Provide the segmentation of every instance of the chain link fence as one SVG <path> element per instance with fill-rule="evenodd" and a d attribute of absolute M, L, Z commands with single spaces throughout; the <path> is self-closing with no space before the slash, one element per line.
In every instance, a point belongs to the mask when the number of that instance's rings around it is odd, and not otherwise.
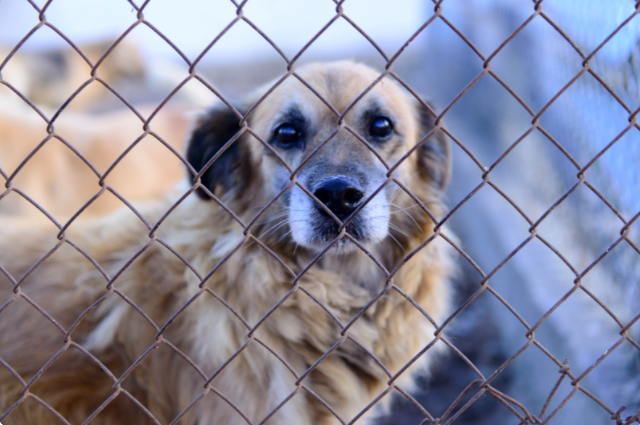
<path fill-rule="evenodd" d="M 253 28 L 278 54 L 286 65 L 286 71 L 258 102 L 240 119 L 244 125 L 250 113 L 279 85 L 287 79 L 297 79 L 321 97 L 296 71 L 300 59 L 319 37 L 337 22 L 346 23 L 367 39 L 382 59 L 384 66 L 379 76 L 363 94 L 356 99 L 349 109 L 372 88 L 387 78 L 397 81 L 418 101 L 426 105 L 425 101 L 409 83 L 396 71 L 397 63 L 418 37 L 436 25 L 453 32 L 454 36 L 470 50 L 480 68 L 456 95 L 443 104 L 438 104 L 436 127 L 450 138 L 458 154 L 454 171 L 454 185 L 456 175 L 473 175 L 477 183 L 452 202 L 449 212 L 439 219 L 432 215 L 434 235 L 425 240 L 419 249 L 441 238 L 459 254 L 465 286 L 451 316 L 441 323 L 432 323 L 436 330 L 435 339 L 418 354 L 407 366 L 438 344 L 447 346 L 449 360 L 442 362 L 442 370 L 435 372 L 430 381 L 423 384 L 433 392 L 440 391 L 437 381 L 457 372 L 446 368 L 457 363 L 457 368 L 465 368 L 472 376 L 464 375 L 464 386 L 444 393 L 454 395 L 449 399 L 442 397 L 437 399 L 441 405 L 435 407 L 429 400 L 430 394 L 416 396 L 397 385 L 396 380 L 406 369 L 394 374 L 382 367 L 388 378 L 388 387 L 361 412 L 354 418 L 341 417 L 323 400 L 317 398 L 342 424 L 355 423 L 368 411 L 375 408 L 378 401 L 388 394 L 396 394 L 402 401 L 396 403 L 388 418 L 380 418 L 381 423 L 459 424 L 466 423 L 484 423 L 480 420 L 475 422 L 464 415 L 488 398 L 504 407 L 500 419 L 488 423 L 540 424 L 563 423 L 575 419 L 576 423 L 601 423 L 602 418 L 609 418 L 611 424 L 628 425 L 640 422 L 640 410 L 630 412 L 618 400 L 626 400 L 628 407 L 637 402 L 640 389 L 637 369 L 626 369 L 629 375 L 616 382 L 593 378 L 602 370 L 610 370 L 606 360 L 614 358 L 616 362 L 636 362 L 640 355 L 640 345 L 637 340 L 637 324 L 640 319 L 639 305 L 634 301 L 627 303 L 624 312 L 610 306 L 617 301 L 608 298 L 607 288 L 594 288 L 585 283 L 596 273 L 599 278 L 605 275 L 622 285 L 631 296 L 637 298 L 637 267 L 640 251 L 634 224 L 640 216 L 640 212 L 620 207 L 623 203 L 603 194 L 603 190 L 593 183 L 589 176 L 606 174 L 606 169 L 613 167 L 603 159 L 627 137 L 635 137 L 640 127 L 637 122 L 638 109 L 637 80 L 634 73 L 637 68 L 637 56 L 631 55 L 623 73 L 627 77 L 617 80 L 616 66 L 602 66 L 602 52 L 636 21 L 640 12 L 640 2 L 626 4 L 625 13 L 607 35 L 592 47 L 584 48 L 590 44 L 575 40 L 559 19 L 553 18 L 548 9 L 553 10 L 552 2 L 542 0 L 521 2 L 516 9 L 525 15 L 516 27 L 487 52 L 475 45 L 466 28 L 458 25 L 448 12 L 448 0 L 433 0 L 433 11 L 425 22 L 405 44 L 392 54 L 385 52 L 344 10 L 342 1 L 335 0 L 335 16 L 296 54 L 290 57 L 258 27 L 244 11 L 247 0 L 241 2 L 231 1 L 236 9 L 236 16 L 195 60 L 191 60 L 166 36 L 150 22 L 146 20 L 144 12 L 150 0 L 143 3 L 129 2 L 137 13 L 137 20 L 110 45 L 98 60 L 92 61 L 82 49 L 45 17 L 52 0 L 41 6 L 30 0 L 29 4 L 39 13 L 39 22 L 4 58 L 0 57 L 0 84 L 12 91 L 25 104 L 41 118 L 41 125 L 46 127 L 47 136 L 13 170 L 0 169 L 0 173 L 5 181 L 5 190 L 0 196 L 0 206 L 3 198 L 16 195 L 25 200 L 57 228 L 59 242 L 42 261 L 66 244 L 92 261 L 90 254 L 68 237 L 65 231 L 95 202 L 107 193 L 114 195 L 127 208 L 137 215 L 149 233 L 149 240 L 140 253 L 154 244 L 163 244 L 177 256 L 188 269 L 195 270 L 194 266 L 164 241 L 157 237 L 156 232 L 175 207 L 170 208 L 156 223 L 149 223 L 128 198 L 108 184 L 108 176 L 142 139 L 149 137 L 166 148 L 183 163 L 189 165 L 175 145 L 167 142 L 154 128 L 156 122 L 151 122 L 190 81 L 198 81 L 227 105 L 233 104 L 200 72 L 202 58 L 236 25 L 242 22 Z M 109 82 L 100 76 L 105 62 L 132 31 L 139 26 L 145 26 L 163 39 L 181 58 L 188 67 L 188 75 L 176 85 L 151 113 L 142 113 Z M 90 86 L 98 83 L 109 91 L 139 119 L 140 133 L 103 174 L 70 142 L 57 132 L 56 125 L 74 99 Z M 65 40 L 91 70 L 86 79 L 56 111 L 48 113 L 26 96 L 10 81 L 3 76 L 2 71 L 26 42 L 42 27 L 47 27 Z M 54 141 L 60 142 L 87 166 L 99 180 L 92 197 L 66 221 L 60 222 L 15 182 L 38 151 Z M 206 283 L 211 274 L 199 275 L 202 290 L 195 297 L 213 296 L 231 310 L 246 326 L 247 337 L 238 351 L 230 357 L 229 362 L 253 344 L 261 344 L 283 363 L 292 373 L 296 381 L 297 388 L 259 423 L 265 423 L 300 391 L 305 391 L 316 397 L 305 384 L 304 378 L 324 359 L 348 341 L 359 344 L 349 333 L 350 327 L 380 299 L 394 292 L 406 296 L 392 280 L 396 271 L 385 271 L 387 284 L 350 323 L 337 322 L 340 330 L 340 340 L 304 373 L 300 374 L 264 342 L 255 337 L 254 332 L 283 303 L 294 293 L 303 291 L 312 297 L 331 316 L 331 309 L 318 301 L 299 283 L 301 278 L 312 265 L 317 263 L 328 250 L 342 238 L 351 238 L 345 231 L 328 246 L 298 275 L 252 232 L 253 225 L 277 202 L 277 198 L 262 208 L 249 223 L 245 223 L 218 199 L 215 200 L 233 216 L 246 235 L 243 243 L 254 242 L 275 258 L 291 275 L 292 289 L 269 313 L 254 324 L 248 323 L 224 298 L 207 287 Z M 480 193 L 489 189 L 500 199 L 500 204 L 526 221 L 527 235 L 521 239 L 503 256 L 486 268 L 464 245 L 449 237 L 441 231 L 444 225 L 452 225 L 460 234 L 470 227 L 454 223 L 456 219 L 460 220 L 458 212 L 474 202 Z M 579 58 L 579 66 L 566 66 L 560 71 L 567 78 L 547 96 L 522 92 L 526 88 L 521 81 L 509 80 L 499 71 L 500 67 L 496 62 L 502 60 L 501 53 L 514 45 L 522 46 L 520 38 L 542 21 L 555 35 L 555 48 L 567 55 L 567 50 Z M 492 146 L 494 153 L 493 158 L 479 147 L 467 142 L 468 138 L 459 119 L 449 118 L 481 84 L 488 80 L 506 90 L 510 102 L 522 110 L 527 118 L 527 127 L 505 146 Z M 575 362 L 565 360 L 565 350 L 551 341 L 538 337 L 545 325 L 559 315 L 565 323 L 572 312 L 562 313 L 563 306 L 571 304 L 581 293 L 597 304 L 598 314 L 603 314 L 616 324 L 606 327 L 607 341 L 614 335 L 614 340 L 599 357 Z M 511 319 L 515 318 L 517 322 L 510 334 L 525 340 L 521 345 L 513 345 L 504 351 L 498 365 L 487 372 L 485 367 L 476 365 L 474 356 L 470 355 L 464 341 L 447 335 L 462 317 L 487 297 L 500 305 Z M 521 258 L 518 253 L 529 253 L 533 246 L 565 265 L 570 272 L 560 275 L 572 283 L 570 289 L 564 291 L 539 315 L 523 312 L 521 296 L 515 288 L 496 287 L 491 283 Z M 190 403 L 171 423 L 182 423 L 181 419 L 207 394 L 213 393 L 225 400 L 248 423 L 253 423 L 242 410 L 215 387 L 213 379 L 228 365 L 227 361 L 212 375 L 206 375 L 191 358 L 163 336 L 165 329 L 187 308 L 192 301 L 179 310 L 168 322 L 159 326 L 149 319 L 143 310 L 118 290 L 118 278 L 134 259 L 130 260 L 120 272 L 108 279 L 104 294 L 94 308 L 112 294 L 121 297 L 139 313 L 156 330 L 156 342 L 139 358 L 133 359 L 127 370 L 118 377 L 110 373 L 113 384 L 113 394 L 84 423 L 89 423 L 120 394 L 129 397 L 153 423 L 161 423 L 154 415 L 153 409 L 144 405 L 122 387 L 121 383 L 157 348 L 163 346 L 177 353 L 192 366 L 194 371 L 202 377 L 204 387 L 201 395 Z M 615 105 L 615 113 L 625 120 L 625 125 L 602 144 L 593 143 L 594 149 L 585 155 L 583 149 L 585 145 L 575 140 L 586 136 L 577 124 L 560 122 L 567 115 L 557 109 L 575 87 L 584 84 L 585 77 L 589 77 L 590 90 L 597 91 L 607 98 L 607 105 Z M 521 192 L 540 190 L 535 181 L 538 177 L 543 180 L 545 176 L 534 176 L 528 180 L 528 186 L 496 183 L 501 180 L 493 178 L 510 159 L 515 157 L 526 162 L 529 151 L 516 153 L 532 135 L 544 140 L 550 157 L 551 173 L 561 169 L 561 182 L 555 188 L 553 202 L 544 208 L 533 207 Z M 47 370 L 69 349 L 84 350 L 80 342 L 74 341 L 73 328 L 65 329 L 20 288 L 23 280 L 39 266 L 39 261 L 23 276 L 12 276 L 2 264 L 0 269 L 13 286 L 14 295 L 0 307 L 0 321 L 3 320 L 2 311 L 21 297 L 34 307 L 34 314 L 40 314 L 58 328 L 63 348 L 50 359 L 35 376 L 28 380 L 20 376 L 8 362 L 0 358 L 0 364 L 22 387 L 22 396 L 0 414 L 0 422 L 11 423 L 11 414 L 23 404 L 31 400 L 46 408 L 63 423 L 71 423 L 30 389 Z M 554 383 L 544 395 L 542 405 L 534 409 L 531 399 L 524 400 L 504 389 L 500 379 L 509 374 L 515 364 L 533 350 L 557 367 L 557 376 Z M 556 240 L 540 230 L 554 220 L 553 216 L 568 205 L 575 211 L 570 216 L 586 222 L 578 226 L 571 240 Z M 598 409 L 596 416 L 561 416 L 575 400 L 585 395 Z M 570 343 L 578 351 L 591 342 L 584 339 L 585 334 L 570 330 L 574 336 Z M 200 179 L 202 172 L 191 169 L 195 176 L 192 187 L 181 196 L 178 203 L 202 186 Z M 631 198 L 636 194 L 637 180 L 631 180 L 623 184 L 613 180 L 612 185 L 621 187 L 623 192 L 629 190 Z M 575 255 L 575 245 L 587 246 L 590 252 L 598 251 L 596 257 L 585 260 L 588 256 Z M 582 203 L 575 201 L 575 197 L 589 195 L 591 214 L 580 210 Z M 343 120 L 343 114 L 337 113 L 326 99 L 320 98 L 328 107 L 336 112 L 336 127 L 348 127 Z M 612 253 L 619 252 L 623 246 L 626 250 L 624 256 L 611 263 Z M 295 179 L 297 170 L 290 169 L 292 185 L 297 185 L 313 198 Z M 492 341 L 477 342 L 483 350 L 492 350 Z M 555 130 L 563 126 L 569 131 L 554 138 Z M 86 355 L 103 369 L 108 369 L 85 350 Z M 365 349 L 368 356 L 381 365 L 381 361 L 371 352 Z M 416 414 L 403 416 L 402 410 L 408 410 L 408 405 Z M 483 111 L 471 108 L 471 113 L 482 117 Z M 497 235 L 485 234 L 485 240 L 497 239 Z M 438 76 L 430 76 L 432 84 L 438 85 Z M 228 261 L 238 249 L 233 249 L 223 262 Z M 414 253 L 406 253 L 406 259 L 397 266 L 402 266 Z M 397 164 L 385 164 L 386 170 L 392 170 Z M 534 267 L 524 271 L 533 275 L 537 272 Z M 422 203 L 417 203 L 429 215 L 429 209 Z M 375 257 L 362 246 L 357 245 L 376 261 Z M 597 271 L 609 261 L 605 272 Z M 348 223 L 348 222 L 338 222 L 343 230 Z M 244 126 L 242 131 L 254 132 L 248 127 Z M 390 173 L 386 185 L 394 180 Z M 289 168 L 283 158 L 279 158 L 285 167 Z M 487 333 L 486 338 L 495 338 L 499 338 Z M 507 66 L 523 66 L 510 62 Z M 418 143 L 423 144 L 432 133 Z M 466 334 L 465 338 L 472 338 L 472 332 Z M 607 219 L 613 213 L 614 219 Z M 416 308 L 423 312 L 414 301 Z M 527 368 L 520 364 L 518 368 Z M 611 397 L 615 393 L 620 397 Z M 535 375 L 527 378 L 533 380 Z M 401 160 L 406 160 L 407 154 Z"/>

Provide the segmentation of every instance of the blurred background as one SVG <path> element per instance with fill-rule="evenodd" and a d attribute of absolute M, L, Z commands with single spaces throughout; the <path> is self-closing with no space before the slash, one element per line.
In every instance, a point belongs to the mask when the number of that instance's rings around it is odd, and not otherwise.
<path fill-rule="evenodd" d="M 579 376 L 605 354 L 609 355 L 579 383 L 614 412 L 626 405 L 622 418 L 636 414 L 640 406 L 640 350 L 626 340 L 616 347 L 622 329 L 640 313 L 640 230 L 633 224 L 627 237 L 610 250 L 624 226 L 640 212 L 640 134 L 629 117 L 640 105 L 640 21 L 633 0 L 546 0 L 541 5 L 545 16 L 535 16 L 491 61 L 491 70 L 537 114 L 541 128 L 530 132 L 532 116 L 494 76 L 486 74 L 444 115 L 444 125 L 477 161 L 455 143 L 453 179 L 446 197 L 451 210 L 483 182 L 483 168 L 492 166 L 508 149 L 513 148 L 491 171 L 490 180 L 534 222 L 579 182 L 578 170 L 597 158 L 585 173 L 586 180 L 538 225 L 538 233 L 574 267 L 574 271 L 538 238 L 528 242 L 488 282 L 532 327 L 574 286 L 574 280 L 606 251 L 607 255 L 582 277 L 581 286 L 535 332 L 536 339 L 560 362 L 567 361 L 574 376 Z M 337 13 L 332 0 L 248 0 L 242 13 L 251 23 L 239 20 L 200 58 L 205 49 L 236 17 L 236 6 L 228 0 L 150 0 L 143 13 L 147 23 L 133 27 L 138 15 L 133 4 L 123 0 L 54 0 L 45 12 L 46 19 L 54 28 L 39 25 L 39 13 L 27 0 L 0 0 L 0 166 L 2 177 L 63 223 L 99 191 L 98 181 L 84 157 L 102 174 L 134 143 L 132 150 L 110 171 L 106 181 L 124 198 L 132 202 L 154 198 L 183 178 L 184 167 L 168 147 L 180 152 L 196 113 L 220 100 L 211 89 L 232 102 L 287 72 L 284 58 L 256 29 L 268 37 L 291 60 Z M 483 71 L 483 60 L 444 20 L 437 18 L 419 34 L 394 63 L 394 71 L 441 112 Z M 487 275 L 529 237 L 530 224 L 496 189 L 486 184 L 452 214 L 450 224 L 466 252 Z M 526 327 L 493 295 L 485 290 L 451 325 L 450 340 L 488 377 L 527 344 Z M 487 58 L 535 12 L 533 0 L 444 0 L 441 14 Z M 434 13 L 433 2 L 421 0 L 345 0 L 343 13 L 391 58 Z M 523 404 L 531 413 L 539 416 L 560 376 L 558 365 L 537 346 L 531 345 L 499 374 L 491 385 Z M 342 17 L 331 24 L 300 57 L 299 64 L 321 60 L 354 59 L 384 70 L 385 59 L 351 23 Z M 434 417 L 440 417 L 477 375 L 452 351 L 438 360 L 430 376 L 421 377 L 414 395 Z M 579 390 L 548 423 L 555 424 L 614 424 L 610 413 Z M 519 420 L 489 393 L 484 395 L 456 419 L 455 424 L 519 424 Z M 481 275 L 461 257 L 456 293 L 458 306 L 480 287 Z M 13 191 L 0 200 L 0 213 L 44 218 L 41 210 Z M 398 400 L 380 424 L 420 424 L 424 418 L 417 408 Z M 90 67 L 68 42 L 75 43 L 94 64 L 125 31 L 126 36 L 101 64 L 98 74 L 108 85 L 93 81 L 68 103 L 68 99 L 91 78 Z M 105 193 L 82 214 L 98 216 L 123 204 L 113 193 Z M 564 379 L 546 409 L 545 419 L 572 393 L 571 379 Z M 59 138 L 47 141 L 47 122 L 62 105 L 66 106 L 54 123 Z M 628 22 L 589 60 L 592 73 L 583 71 L 584 56 L 588 56 L 624 22 Z M 190 73 L 187 61 L 199 60 L 195 69 L 206 83 L 193 79 L 181 86 Z M 640 321 L 630 327 L 629 336 L 640 342 Z M 142 121 L 150 117 L 153 135 L 145 134 Z M 452 414 L 477 392 L 477 387 L 457 404 Z M 549 102 L 577 75 L 576 81 L 548 106 Z M 12 50 L 30 33 L 15 55 L 5 61 Z M 153 112 L 179 87 L 157 114 Z M 558 27 L 572 40 L 574 46 L 557 31 Z M 38 147 L 28 163 L 22 162 Z"/>

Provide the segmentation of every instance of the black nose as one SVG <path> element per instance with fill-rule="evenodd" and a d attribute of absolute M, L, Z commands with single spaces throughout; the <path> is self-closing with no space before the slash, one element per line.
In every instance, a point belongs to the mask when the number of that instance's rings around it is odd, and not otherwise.
<path fill-rule="evenodd" d="M 337 176 L 324 179 L 317 184 L 313 193 L 315 197 L 330 209 L 341 221 L 350 216 L 353 212 L 362 202 L 364 195 L 364 191 L 361 185 L 353 179 L 343 176 Z M 323 208 L 317 206 L 321 212 Z"/>

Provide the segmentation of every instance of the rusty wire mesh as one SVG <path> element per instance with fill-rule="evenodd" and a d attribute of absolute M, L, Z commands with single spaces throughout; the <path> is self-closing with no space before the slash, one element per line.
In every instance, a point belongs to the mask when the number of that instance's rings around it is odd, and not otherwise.
<path fill-rule="evenodd" d="M 433 0 L 434 13 L 394 55 L 389 56 L 354 22 L 343 11 L 343 1 L 335 0 L 335 16 L 291 59 L 242 12 L 247 1 L 230 0 L 236 8 L 236 16 L 193 62 L 166 36 L 145 19 L 144 12 L 149 0 L 139 5 L 132 0 L 128 1 L 137 11 L 137 19 L 94 64 L 75 43 L 45 18 L 51 0 L 41 7 L 28 0 L 39 14 L 39 22 L 13 49 L 0 65 L 0 83 L 9 88 L 36 112 L 46 125 L 48 135 L 14 171 L 0 170 L 6 184 L 0 200 L 13 191 L 40 210 L 59 230 L 59 242 L 42 261 L 66 243 L 91 260 L 91 256 L 67 237 L 66 230 L 88 206 L 108 190 L 139 217 L 149 231 L 149 241 L 138 254 L 156 243 L 164 244 L 201 279 L 200 292 L 160 328 L 132 301 L 116 288 L 119 273 L 112 277 L 105 275 L 108 281 L 105 294 L 98 304 L 114 293 L 131 305 L 156 330 L 156 342 L 120 376 L 109 375 L 113 381 L 113 395 L 84 423 L 88 423 L 115 398 L 121 393 L 135 402 L 154 423 L 160 423 L 148 410 L 120 385 L 150 352 L 163 344 L 186 360 L 203 379 L 203 393 L 172 421 L 179 424 L 181 417 L 205 395 L 211 392 L 219 395 L 249 423 L 251 422 L 236 405 L 217 390 L 211 382 L 229 362 L 225 363 L 209 377 L 184 353 L 163 337 L 164 330 L 194 299 L 208 293 L 226 305 L 247 327 L 247 339 L 231 360 L 252 343 L 261 344 L 286 365 L 296 379 L 296 389 L 261 422 L 265 422 L 301 390 L 307 391 L 334 414 L 342 424 L 352 423 L 394 389 L 418 408 L 424 417 L 423 424 L 452 424 L 483 395 L 489 394 L 507 407 L 520 424 L 547 424 L 579 391 L 589 397 L 610 415 L 612 421 L 619 425 L 640 424 L 640 412 L 625 415 L 623 406 L 608 406 L 580 384 L 584 378 L 625 342 L 640 350 L 640 344 L 629 335 L 629 330 L 640 318 L 640 313 L 627 323 L 620 320 L 612 311 L 580 282 L 618 244 L 627 244 L 640 254 L 640 249 L 629 237 L 631 227 L 640 215 L 626 218 L 587 180 L 587 172 L 598 159 L 628 132 L 640 130 L 637 119 L 640 109 L 631 109 L 590 66 L 590 61 L 621 29 L 640 13 L 640 1 L 635 3 L 635 10 L 593 51 L 585 52 L 545 13 L 543 0 L 531 1 L 531 15 L 491 54 L 485 55 L 457 28 L 447 19 L 446 0 Z M 170 246 L 156 235 L 156 231 L 171 212 L 173 207 L 156 223 L 148 223 L 131 203 L 105 182 L 107 176 L 129 151 L 125 151 L 105 173 L 101 173 L 71 144 L 55 131 L 56 120 L 74 98 L 91 83 L 101 83 L 141 120 L 142 131 L 131 147 L 148 135 L 166 147 L 196 175 L 191 188 L 177 203 L 202 186 L 200 179 L 206 168 L 197 173 L 175 149 L 154 132 L 150 121 L 190 79 L 198 80 L 233 110 L 231 103 L 198 73 L 198 65 L 207 52 L 238 22 L 244 21 L 271 45 L 287 64 L 287 72 L 275 84 L 240 120 L 241 129 L 228 145 L 247 132 L 260 139 L 247 124 L 248 115 L 286 78 L 296 78 L 320 96 L 296 71 L 296 64 L 303 53 L 337 20 L 344 20 L 369 41 L 387 63 L 384 70 L 365 92 L 360 95 L 345 112 L 339 113 L 326 99 L 320 98 L 336 115 L 336 126 L 357 134 L 342 120 L 347 111 L 386 76 L 395 79 L 426 107 L 424 100 L 393 71 L 394 63 L 419 34 L 436 21 L 446 24 L 483 61 L 483 69 L 437 116 L 435 130 L 420 141 L 419 145 L 440 129 L 475 162 L 482 182 L 440 220 L 433 216 L 434 234 L 417 249 L 422 248 L 437 238 L 443 238 L 472 266 L 482 279 L 477 290 L 442 323 L 435 323 L 435 339 L 394 376 L 387 370 L 388 388 L 355 418 L 341 418 L 304 384 L 304 379 L 322 360 L 347 340 L 357 341 L 349 332 L 350 326 L 378 300 L 391 290 L 406 296 L 393 281 L 394 274 L 414 253 L 410 253 L 394 271 L 386 271 L 387 285 L 350 323 L 342 323 L 299 283 L 301 276 L 342 238 L 348 238 L 370 255 L 362 245 L 344 230 L 353 216 L 343 223 L 327 211 L 340 225 L 341 233 L 299 274 L 294 273 L 274 252 L 252 233 L 252 227 L 277 198 L 263 208 L 250 223 L 245 223 L 218 199 L 213 197 L 244 229 L 244 242 L 253 241 L 278 260 L 291 276 L 292 289 L 270 312 L 254 325 L 249 324 L 220 296 L 204 285 L 207 280 L 241 245 L 232 250 L 218 266 L 203 276 Z M 545 105 L 536 112 L 491 67 L 492 59 L 535 19 L 544 19 L 582 57 L 582 69 Z M 128 101 L 100 75 L 99 70 L 105 59 L 132 30 L 145 25 L 163 39 L 189 67 L 189 75 L 165 98 L 147 119 Z M 628 114 L 628 126 L 587 163 L 581 164 L 540 125 L 540 118 L 558 98 L 584 74 L 592 75 Z M 63 38 L 91 68 L 90 76 L 52 116 L 48 116 L 9 82 L 1 78 L 1 72 L 14 55 L 35 32 L 46 26 Z M 491 164 L 483 164 L 452 131 L 443 126 L 442 119 L 470 89 L 487 74 L 498 82 L 531 115 L 531 127 Z M 530 217 L 491 180 L 491 173 L 519 143 L 537 129 L 575 166 L 576 183 L 537 219 Z M 484 186 L 491 186 L 528 222 L 530 235 L 492 270 L 484 270 L 452 239 L 441 233 L 441 227 Z M 35 201 L 13 184 L 14 180 L 35 153 L 52 139 L 57 139 L 82 160 L 100 179 L 93 197 L 65 223 L 60 223 Z M 253 333 L 289 297 L 297 291 L 304 291 L 339 323 L 341 339 L 303 374 L 299 374 Z M 528 323 L 489 283 L 491 278 L 534 238 L 541 242 L 571 269 L 575 277 L 572 288 L 536 323 Z M 576 291 L 582 291 L 600 305 L 619 327 L 620 339 L 587 369 L 576 373 L 566 361 L 561 361 L 536 338 L 535 331 Z M 483 292 L 492 293 L 522 324 L 528 342 L 491 375 L 486 376 L 445 337 L 443 330 Z M 619 218 L 619 238 L 587 267 L 581 270 L 573 266 L 563 254 L 537 232 L 538 226 L 580 186 L 586 186 Z M 400 374 L 438 341 L 442 341 L 478 374 L 440 417 L 435 417 L 394 382 Z M 541 412 L 529 411 L 525 405 L 494 387 L 491 382 L 530 346 L 535 346 L 557 365 L 559 377 Z M 28 389 L 67 350 L 74 346 L 99 364 L 73 337 L 74 326 L 66 330 L 21 290 L 21 284 L 40 262 L 23 277 L 12 276 L 0 265 L 1 270 L 14 284 L 14 295 L 0 310 L 20 297 L 25 299 L 58 328 L 64 346 L 28 383 L 1 358 L 0 363 L 23 385 L 22 397 L 0 416 L 0 422 L 30 397 L 64 422 L 68 421 Z M 574 388 L 552 412 L 547 410 L 561 383 L 567 379 Z M 315 199 L 295 178 L 300 168 L 292 169 L 278 156 L 291 175 L 291 182 L 285 191 L 296 185 Z M 388 179 L 383 186 L 395 181 L 391 172 L 398 164 L 386 164 Z M 367 350 L 368 355 L 376 361 L 375 355 Z M 460 405 L 466 395 L 469 401 Z M 424 204 L 419 205 L 429 214 Z"/>

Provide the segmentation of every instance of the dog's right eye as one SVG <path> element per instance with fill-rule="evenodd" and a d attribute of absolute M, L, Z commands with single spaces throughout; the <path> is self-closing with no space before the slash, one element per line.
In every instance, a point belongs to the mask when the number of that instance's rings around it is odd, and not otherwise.
<path fill-rule="evenodd" d="M 286 123 L 279 126 L 275 131 L 275 137 L 277 141 L 281 146 L 286 148 L 295 146 L 300 139 L 300 132 L 291 124 Z"/>

